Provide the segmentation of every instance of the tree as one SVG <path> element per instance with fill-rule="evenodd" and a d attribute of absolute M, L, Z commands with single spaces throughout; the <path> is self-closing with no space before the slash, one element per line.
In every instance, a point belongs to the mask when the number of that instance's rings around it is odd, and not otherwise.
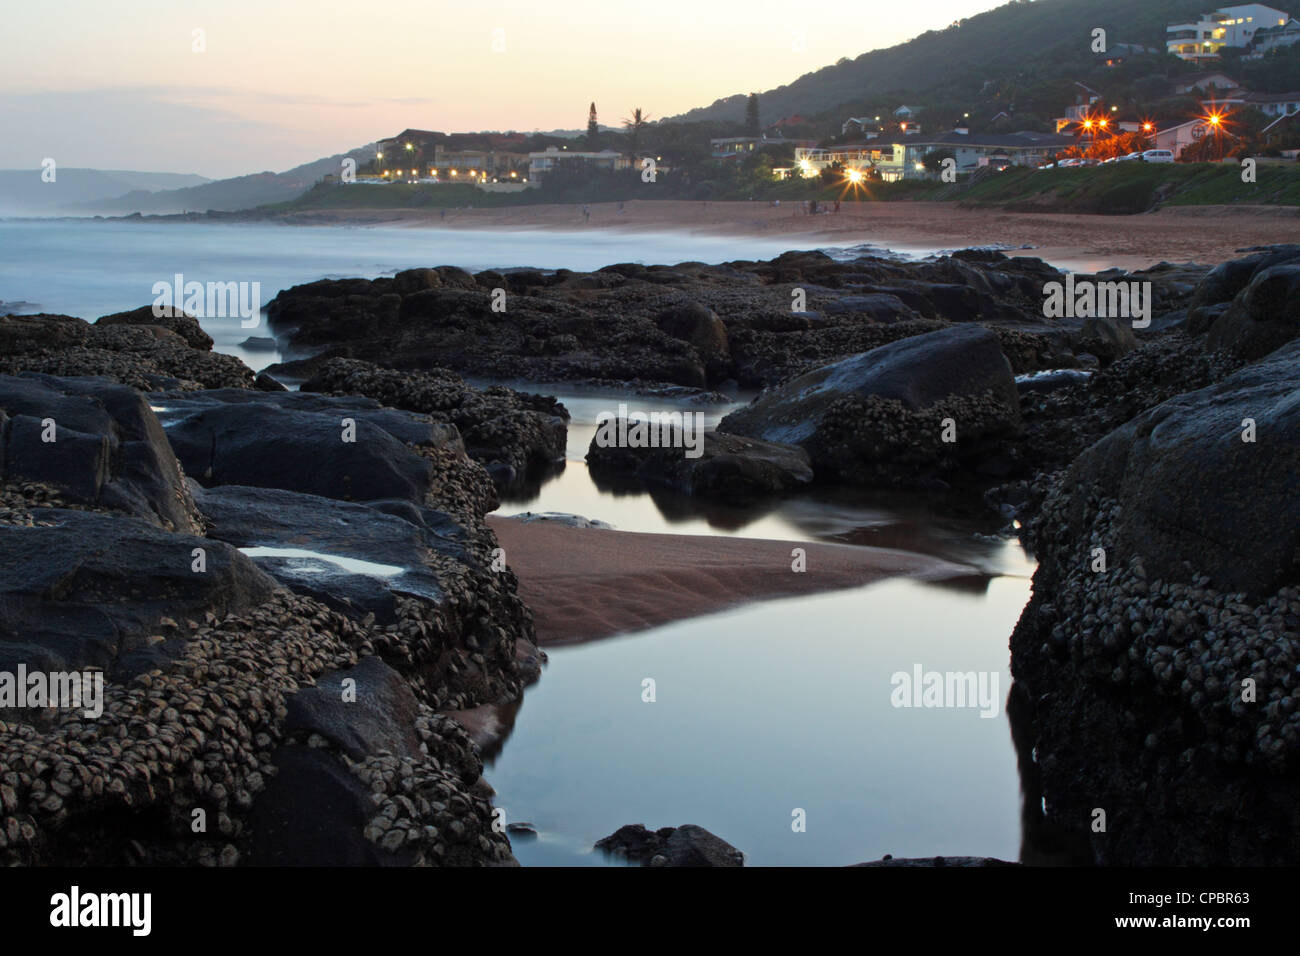
<path fill-rule="evenodd" d="M 922 161 L 925 168 L 931 175 L 938 175 L 942 172 L 944 161 L 948 159 L 956 159 L 955 152 L 950 149 L 943 148 L 929 152 L 925 155 Z"/>
<path fill-rule="evenodd" d="M 588 147 L 594 150 L 597 146 L 599 129 L 596 106 L 592 101 L 589 111 L 589 116 L 587 124 L 586 139 Z"/>
<path fill-rule="evenodd" d="M 745 131 L 747 136 L 758 137 L 761 131 L 758 104 L 758 97 L 756 93 L 751 93 L 748 98 L 746 110 Z"/>
<path fill-rule="evenodd" d="M 623 125 L 627 132 L 628 151 L 632 158 L 636 159 L 638 154 L 640 137 L 649 119 L 649 115 L 644 113 L 642 109 L 638 107 L 633 110 L 631 117 L 623 120 Z"/>

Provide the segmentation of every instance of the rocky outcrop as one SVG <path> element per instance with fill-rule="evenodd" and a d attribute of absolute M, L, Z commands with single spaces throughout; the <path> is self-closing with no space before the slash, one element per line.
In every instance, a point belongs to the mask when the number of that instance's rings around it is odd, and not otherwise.
<path fill-rule="evenodd" d="M 476 747 L 454 719 L 438 714 L 516 699 L 539 667 L 530 614 L 515 595 L 515 577 L 494 560 L 495 538 L 482 519 L 497 501 L 487 473 L 466 456 L 455 425 L 362 398 L 231 389 L 138 393 L 102 380 L 26 376 L 0 379 L 3 479 L 0 483 L 0 671 L 93 669 L 103 676 L 102 709 L 95 717 L 69 707 L 0 707 L 0 858 L 9 864 L 511 864 L 509 842 L 495 827 Z M 29 419 L 53 417 L 60 430 L 57 444 L 26 441 Z M 341 441 L 344 417 L 356 425 L 356 442 Z M 81 451 L 56 469 L 50 457 Z"/>
<path fill-rule="evenodd" d="M 599 431 L 593 439 L 586 457 L 590 470 L 599 481 L 614 478 L 633 479 L 670 488 L 687 494 L 739 503 L 767 496 L 791 492 L 812 483 L 813 475 L 807 452 L 799 447 L 719 432 L 708 432 L 693 437 L 699 444 L 697 457 L 688 457 L 681 428 L 668 424 L 658 436 L 659 447 L 640 447 L 629 444 L 602 444 Z M 620 433 L 636 422 L 614 419 L 611 428 Z"/>
<path fill-rule="evenodd" d="M 157 327 L 173 332 L 180 336 L 190 348 L 210 352 L 215 342 L 202 328 L 197 318 L 191 314 L 179 309 L 167 308 L 156 310 L 151 306 L 144 306 L 136 309 L 104 316 L 95 321 L 95 326 L 125 325 Z M 270 344 L 274 347 L 274 339 Z"/>
<path fill-rule="evenodd" d="M 1096 862 L 1116 865 L 1189 864 L 1253 865 L 1289 862 L 1300 852 L 1294 782 L 1300 751 L 1300 572 L 1293 478 L 1300 466 L 1300 343 L 1292 344 L 1204 389 L 1184 394 L 1134 418 L 1081 455 L 1047 495 L 1037 534 L 1039 557 L 1033 596 L 1012 637 L 1012 671 L 1032 700 L 1037 750 L 1049 819 L 1089 840 Z M 1096 810 L 1104 811 L 1104 831 L 1095 828 Z"/>
<path fill-rule="evenodd" d="M 179 330 L 143 320 L 153 318 L 147 309 L 105 317 L 110 322 L 90 324 L 76 317 L 57 315 L 0 316 L 0 373 L 13 374 L 24 370 L 60 376 L 101 376 L 139 390 L 251 387 L 254 374 L 236 358 L 191 345 L 191 340 L 202 341 L 181 315 L 169 321 Z"/>
<path fill-rule="evenodd" d="M 147 400 L 135 390 L 100 379 L 65 379 L 27 373 L 16 377 L 0 375 L 0 480 L 42 482 L 58 488 L 65 500 L 133 515 L 174 531 L 201 532 L 201 521 L 174 453 Z"/>
<path fill-rule="evenodd" d="M 367 396 L 392 407 L 436 416 L 441 421 L 448 421 L 459 429 L 468 454 L 485 466 L 501 488 L 510 488 L 543 472 L 564 458 L 569 414 L 562 404 L 549 397 L 515 391 L 501 386 L 479 389 L 468 386 L 459 376 L 442 368 L 423 372 L 398 372 L 355 360 L 335 359 L 326 362 L 301 387 L 304 392 Z"/>
<path fill-rule="evenodd" d="M 800 446 L 807 450 L 819 479 L 861 483 L 894 483 L 949 475 L 962 467 L 988 468 L 1001 442 L 1014 435 L 1019 425 L 1019 400 L 1014 377 L 995 334 L 979 326 L 962 326 L 908 338 L 803 375 L 759 395 L 750 405 L 723 418 L 718 431 Z"/>
<path fill-rule="evenodd" d="M 477 376 L 541 382 L 577 381 L 634 387 L 647 383 L 711 389 L 732 379 L 742 387 L 767 386 L 906 337 L 960 323 L 983 323 L 1006 335 L 1017 372 L 1036 371 L 1060 351 L 1068 330 L 1042 317 L 1043 284 L 1062 275 L 1039 260 L 993 253 L 908 262 L 869 256 L 841 262 L 818 252 L 790 252 L 768 262 L 682 263 L 675 266 L 612 265 L 592 273 L 528 270 L 472 275 L 447 268 L 412 270 L 376 280 L 328 280 L 284 290 L 268 306 L 268 316 L 290 359 L 271 374 L 306 379 L 331 358 L 353 358 L 404 371 L 445 368 Z M 1171 277 L 1162 277 L 1161 290 L 1178 286 Z"/>
<path fill-rule="evenodd" d="M 725 841 L 701 827 L 693 825 L 661 828 L 651 832 L 641 824 L 622 826 L 614 833 L 596 842 L 595 847 L 612 856 L 652 867 L 742 867 L 745 862 L 743 853 Z"/>

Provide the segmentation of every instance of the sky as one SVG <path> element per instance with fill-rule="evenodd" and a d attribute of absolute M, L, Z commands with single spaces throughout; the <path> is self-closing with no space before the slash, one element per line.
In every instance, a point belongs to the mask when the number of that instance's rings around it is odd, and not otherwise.
<path fill-rule="evenodd" d="M 637 106 L 656 120 L 732 95 L 771 89 L 835 61 L 898 43 L 1003 4 L 1004 0 L 920 0 L 905 4 L 852 0 L 843 10 L 800 16 L 801 5 L 790 0 L 493 0 L 384 0 L 371 4 L 330 0 L 51 0 L 6 5 L 0 37 L 0 169 L 38 169 L 46 157 L 62 166 L 195 173 L 214 178 L 283 169 L 365 145 L 410 127 L 447 131 L 577 129 L 585 126 L 588 105 L 595 100 L 601 123 L 616 126 Z"/>

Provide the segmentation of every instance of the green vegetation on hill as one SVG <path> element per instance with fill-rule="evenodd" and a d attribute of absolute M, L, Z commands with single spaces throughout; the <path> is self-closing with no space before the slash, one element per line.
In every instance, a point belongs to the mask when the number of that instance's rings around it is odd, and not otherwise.
<path fill-rule="evenodd" d="M 914 198 L 957 201 L 964 204 L 1027 211 L 1125 215 L 1145 212 L 1159 205 L 1300 205 L 1300 167 L 1296 164 L 1260 165 L 1255 183 L 1243 183 L 1241 166 L 1235 163 L 1167 164 L 1129 162 L 1099 166 L 1038 170 L 1015 168 L 979 177 L 978 181 L 950 186 L 932 185 Z"/>
<path fill-rule="evenodd" d="M 1163 51 L 1167 24 L 1204 12 L 1207 0 L 1013 0 L 999 8 L 964 20 L 944 30 L 928 32 L 897 46 L 867 53 L 805 75 L 787 85 L 759 94 L 760 109 L 769 121 L 791 114 L 817 115 L 832 107 L 895 92 L 920 91 L 957 84 L 974 85 L 973 93 L 978 93 L 984 80 L 1014 77 L 1032 62 L 1052 63 L 1061 59 L 1084 60 L 1091 56 L 1092 29 L 1106 29 L 1108 43 L 1139 43 Z M 746 106 L 746 95 L 738 94 L 679 116 L 675 120 L 742 121 Z"/>

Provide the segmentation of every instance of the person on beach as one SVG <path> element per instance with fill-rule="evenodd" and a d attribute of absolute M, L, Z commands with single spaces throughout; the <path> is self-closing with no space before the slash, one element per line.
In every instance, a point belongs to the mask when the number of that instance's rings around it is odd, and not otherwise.
<path fill-rule="evenodd" d="M 589 206 L 585 205 L 583 210 L 586 223 L 590 221 L 590 213 Z"/>

